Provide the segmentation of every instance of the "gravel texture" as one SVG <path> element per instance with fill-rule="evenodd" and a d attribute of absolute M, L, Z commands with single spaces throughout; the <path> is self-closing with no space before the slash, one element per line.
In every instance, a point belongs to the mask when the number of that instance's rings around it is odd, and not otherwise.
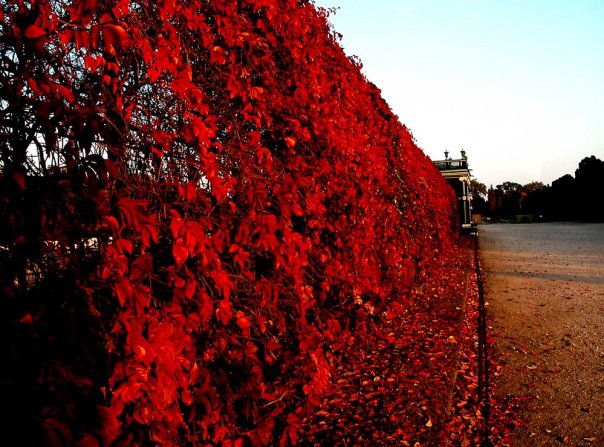
<path fill-rule="evenodd" d="M 493 379 L 500 397 L 518 399 L 526 403 L 521 417 L 526 424 L 516 430 L 513 446 L 604 446 L 604 224 L 554 223 L 532 224 L 486 224 L 479 227 L 480 254 L 483 265 L 491 335 L 495 338 L 495 353 L 503 363 L 503 368 Z"/>

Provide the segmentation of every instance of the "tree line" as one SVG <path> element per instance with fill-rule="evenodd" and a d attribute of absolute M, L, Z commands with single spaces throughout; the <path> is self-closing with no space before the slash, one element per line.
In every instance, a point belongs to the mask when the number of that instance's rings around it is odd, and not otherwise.
<path fill-rule="evenodd" d="M 581 160 L 574 174 L 566 174 L 555 180 L 550 185 L 546 185 L 539 181 L 533 181 L 524 185 L 509 180 L 487 190 L 486 185 L 474 180 L 474 212 L 480 214 L 494 218 L 510 218 L 520 215 L 530 215 L 532 219 L 561 221 L 570 220 L 604 222 L 604 162 L 593 155 Z"/>

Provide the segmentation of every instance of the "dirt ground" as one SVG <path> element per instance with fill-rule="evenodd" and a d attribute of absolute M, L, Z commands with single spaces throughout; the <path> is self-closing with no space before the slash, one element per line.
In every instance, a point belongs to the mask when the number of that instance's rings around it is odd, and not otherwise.
<path fill-rule="evenodd" d="M 500 396 L 514 396 L 526 402 L 526 411 L 521 415 L 526 424 L 516 430 L 513 446 L 604 446 L 604 224 L 539 223 L 535 224 L 487 224 L 479 226 L 480 255 L 483 265 L 490 332 L 495 337 L 496 351 L 505 367 L 493 379 Z"/>

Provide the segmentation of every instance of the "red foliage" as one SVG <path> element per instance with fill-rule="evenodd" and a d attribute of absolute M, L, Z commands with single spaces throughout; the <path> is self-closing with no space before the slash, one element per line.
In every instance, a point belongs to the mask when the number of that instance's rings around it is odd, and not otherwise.
<path fill-rule="evenodd" d="M 496 394 L 492 388 L 488 424 L 482 413 L 486 407 L 479 399 L 477 346 L 478 342 L 478 290 L 475 277 L 473 241 L 468 237 L 461 237 L 452 250 L 448 250 L 432 263 L 424 278 L 413 287 L 410 301 L 399 314 L 371 322 L 366 333 L 371 343 L 358 343 L 350 347 L 333 373 L 333 389 L 324 398 L 319 408 L 304 420 L 298 438 L 299 446 L 345 446 L 350 445 L 385 446 L 476 446 L 480 445 L 509 446 L 511 430 L 517 421 L 509 401 L 494 398 Z M 491 359 L 490 368 L 494 373 L 500 366 Z"/>
<path fill-rule="evenodd" d="M 11 426 L 30 425 L 22 444 L 79 445 L 262 445 L 295 442 L 298 425 L 329 387 L 331 372 L 351 337 L 364 340 L 368 321 L 401 311 L 412 284 L 452 238 L 455 218 L 453 193 L 354 62 L 345 56 L 326 23 L 325 14 L 304 0 L 175 1 L 145 2 L 84 0 L 79 2 L 10 0 L 2 4 L 0 47 L 2 61 L 0 98 L 2 110 L 0 252 L 4 340 L 13 340 L 2 355 L 12 365 L 2 377 L 2 387 L 10 390 L 0 417 Z"/>

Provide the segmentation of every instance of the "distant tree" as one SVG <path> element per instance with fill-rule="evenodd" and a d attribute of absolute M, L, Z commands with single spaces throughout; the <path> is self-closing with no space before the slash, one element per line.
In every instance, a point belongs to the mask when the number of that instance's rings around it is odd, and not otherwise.
<path fill-rule="evenodd" d="M 545 187 L 545 185 L 540 181 L 533 181 L 528 183 L 521 187 L 522 191 L 528 193 L 526 194 L 530 194 Z"/>
<path fill-rule="evenodd" d="M 576 185 L 575 180 L 572 175 L 567 174 L 552 182 L 551 188 L 549 189 L 549 193 L 545 203 L 546 212 L 555 220 L 569 220 L 576 219 L 577 214 L 576 199 Z"/>
<path fill-rule="evenodd" d="M 522 187 L 523 186 L 518 183 L 509 181 L 506 181 L 499 185 L 497 185 L 497 189 L 501 190 L 505 193 L 509 193 L 513 191 L 517 191 L 521 189 Z"/>
<path fill-rule="evenodd" d="M 488 194 L 486 184 L 482 183 L 475 179 L 471 180 L 472 199 L 473 213 L 484 215 L 488 213 L 488 204 L 486 198 Z"/>
<path fill-rule="evenodd" d="M 506 181 L 501 184 L 497 185 L 495 190 L 492 190 L 491 195 L 495 196 L 494 205 L 495 206 L 490 206 L 492 212 L 494 216 L 503 217 L 510 217 L 520 212 L 521 205 L 520 205 L 522 185 L 516 182 Z"/>
<path fill-rule="evenodd" d="M 487 188 L 485 184 L 480 182 L 476 179 L 472 179 L 471 182 L 471 189 L 475 195 L 474 196 L 475 199 L 477 195 L 487 196 Z"/>
<path fill-rule="evenodd" d="M 580 161 L 578 169 L 575 172 L 575 177 L 577 181 L 582 181 L 585 179 L 595 179 L 599 176 L 604 175 L 604 162 L 592 155 L 593 156 L 587 157 Z M 600 183 L 604 179 L 600 178 Z"/>
<path fill-rule="evenodd" d="M 517 213 L 538 215 L 545 219 L 562 220 L 604 221 L 604 162 L 592 155 L 581 160 L 573 178 L 571 174 L 564 175 L 552 182 L 551 186 L 545 185 L 539 181 L 532 181 L 522 186 L 516 182 L 506 181 L 489 191 L 490 209 L 493 215 L 503 217 L 509 217 Z"/>
<path fill-rule="evenodd" d="M 520 208 L 523 214 L 532 214 L 541 215 L 543 214 L 542 205 L 539 199 L 542 196 L 537 192 L 542 190 L 545 186 L 541 181 L 532 181 L 522 186 L 520 192 Z"/>
<path fill-rule="evenodd" d="M 581 160 L 578 168 L 575 172 L 576 199 L 577 207 L 577 217 L 583 220 L 596 221 L 604 221 L 604 162 L 592 155 Z"/>

